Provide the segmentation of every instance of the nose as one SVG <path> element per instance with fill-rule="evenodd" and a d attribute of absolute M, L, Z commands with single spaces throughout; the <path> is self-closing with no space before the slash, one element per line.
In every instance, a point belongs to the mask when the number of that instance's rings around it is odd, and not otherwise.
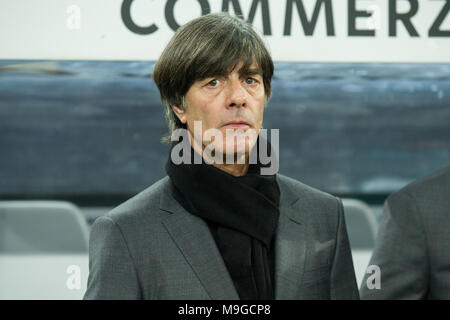
<path fill-rule="evenodd" d="M 231 107 L 241 107 L 246 106 L 246 101 L 247 97 L 246 96 L 247 94 L 241 83 L 242 82 L 238 79 L 232 79 L 229 83 L 229 101 L 228 106 Z"/>

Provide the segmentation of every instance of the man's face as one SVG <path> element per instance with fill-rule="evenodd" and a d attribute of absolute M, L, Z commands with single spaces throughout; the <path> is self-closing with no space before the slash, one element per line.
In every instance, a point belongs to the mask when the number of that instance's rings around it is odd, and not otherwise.
<path fill-rule="evenodd" d="M 240 62 L 227 76 L 208 78 L 194 82 L 185 95 L 186 111 L 175 106 L 174 110 L 181 122 L 186 124 L 192 140 L 194 136 L 197 151 L 200 144 L 205 147 L 212 142 L 208 140 L 206 141 L 194 135 L 194 121 L 201 121 L 202 127 L 202 138 L 208 129 L 218 129 L 222 135 L 221 141 L 214 140 L 213 145 L 216 150 L 223 154 L 232 152 L 240 155 L 244 153 L 248 154 L 255 144 L 257 136 L 262 126 L 265 101 L 265 91 L 262 77 L 255 62 L 251 65 L 248 72 L 243 74 L 241 68 L 244 63 Z M 254 129 L 255 135 L 249 135 Z M 245 136 L 252 136 L 248 139 L 244 139 Z"/>

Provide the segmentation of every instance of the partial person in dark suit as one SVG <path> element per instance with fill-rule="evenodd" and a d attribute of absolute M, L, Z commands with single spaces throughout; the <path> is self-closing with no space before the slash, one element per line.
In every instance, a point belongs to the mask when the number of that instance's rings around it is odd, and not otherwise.
<path fill-rule="evenodd" d="M 90 239 L 90 271 L 85 299 L 359 299 L 341 200 L 272 171 L 261 158 L 261 149 L 276 150 L 260 135 L 265 105 L 271 94 L 271 81 L 274 66 L 271 57 L 260 38 L 248 23 L 223 13 L 203 16 L 188 23 L 177 31 L 155 66 L 153 78 L 160 91 L 172 142 L 172 148 L 166 166 L 167 176 L 94 222 Z M 215 138 L 203 138 L 210 132 Z"/>
<path fill-rule="evenodd" d="M 392 194 L 386 201 L 374 251 L 369 265 L 379 266 L 380 275 L 379 288 L 375 288 L 371 285 L 370 272 L 366 275 L 361 287 L 360 293 L 362 299 L 450 299 L 450 166 L 415 182 Z"/>

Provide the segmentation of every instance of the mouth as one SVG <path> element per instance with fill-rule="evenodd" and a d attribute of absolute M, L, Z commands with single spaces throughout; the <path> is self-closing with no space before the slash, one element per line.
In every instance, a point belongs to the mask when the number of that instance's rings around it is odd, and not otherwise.
<path fill-rule="evenodd" d="M 228 122 L 223 125 L 223 127 L 235 129 L 243 129 L 248 128 L 250 127 L 249 123 L 243 120 L 235 120 Z"/>

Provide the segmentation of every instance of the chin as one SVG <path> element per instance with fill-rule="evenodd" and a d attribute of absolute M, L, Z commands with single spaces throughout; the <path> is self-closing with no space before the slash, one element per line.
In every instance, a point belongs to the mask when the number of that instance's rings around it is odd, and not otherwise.
<path fill-rule="evenodd" d="M 228 151 L 229 150 L 234 150 L 231 152 L 238 153 L 248 153 L 252 148 L 255 144 L 257 140 L 257 134 L 255 130 L 249 129 L 245 131 L 240 129 L 234 131 L 228 132 L 224 135 L 223 144 L 223 149 Z"/>
<path fill-rule="evenodd" d="M 224 140 L 223 144 L 222 149 L 225 153 L 242 154 L 248 153 L 252 148 L 255 144 L 256 140 L 255 138 L 246 136 L 241 136 L 243 137 L 238 136 L 237 139 L 233 137 Z"/>
<path fill-rule="evenodd" d="M 221 163 L 230 163 L 231 160 L 233 164 L 234 163 L 244 163 L 246 157 L 252 149 L 256 143 L 257 139 L 257 134 L 250 132 L 253 130 L 241 131 L 237 130 L 229 134 L 223 134 L 220 139 L 216 139 L 212 142 L 206 147 L 207 153 L 214 157 L 215 157 L 215 161 L 224 161 Z"/>

